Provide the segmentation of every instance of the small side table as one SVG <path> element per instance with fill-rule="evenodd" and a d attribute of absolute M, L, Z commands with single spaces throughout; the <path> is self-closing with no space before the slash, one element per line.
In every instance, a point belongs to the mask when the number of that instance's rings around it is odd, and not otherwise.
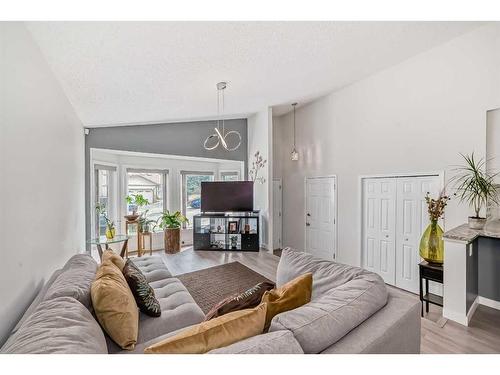
<path fill-rule="evenodd" d="M 420 300 L 422 304 L 421 311 L 421 316 L 424 317 L 424 301 L 426 306 L 426 313 L 430 312 L 429 311 L 429 304 L 432 304 L 443 307 L 443 297 L 437 295 L 429 292 L 429 280 L 439 283 L 443 284 L 443 265 L 431 264 L 425 261 L 424 261 L 419 264 L 419 292 Z M 423 288 L 423 282 L 425 279 L 425 295 Z"/>
<path fill-rule="evenodd" d="M 122 249 L 121 247 L 120 255 L 122 258 L 126 256 L 127 252 L 128 242 L 128 236 L 124 235 L 117 235 L 112 239 L 108 239 L 104 236 L 97 238 L 92 239 L 86 242 L 92 245 L 96 245 L 98 250 L 99 256 L 102 260 L 103 249 L 102 251 L 102 245 L 104 245 L 106 250 L 109 249 L 110 244 L 123 242 Z"/>
<path fill-rule="evenodd" d="M 149 251 L 151 256 L 152 254 L 152 242 L 153 232 L 141 232 L 140 235 L 141 238 L 140 243 L 140 249 L 139 256 L 142 256 L 145 250 L 148 250 L 146 249 L 145 248 L 145 237 L 148 237 L 149 241 Z"/>
<path fill-rule="evenodd" d="M 126 232 L 127 237 L 129 234 L 129 228 L 130 226 L 134 226 L 136 227 L 137 243 L 137 255 L 140 256 L 141 256 L 141 244 L 139 230 L 139 222 L 137 219 L 132 221 L 131 221 L 127 219 L 126 220 L 125 224 Z M 128 250 L 126 256 L 128 259 Z"/>

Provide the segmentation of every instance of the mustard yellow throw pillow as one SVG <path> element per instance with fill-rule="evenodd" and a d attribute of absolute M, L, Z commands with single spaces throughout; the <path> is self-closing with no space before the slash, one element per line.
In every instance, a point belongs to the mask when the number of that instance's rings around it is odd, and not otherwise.
<path fill-rule="evenodd" d="M 266 304 L 262 304 L 252 309 L 248 309 L 232 312 L 208 321 L 203 322 L 193 327 L 189 328 L 174 336 L 150 346 L 143 351 L 147 354 L 202 354 L 214 349 L 227 346 L 239 341 L 262 333 L 266 317 Z"/>
<path fill-rule="evenodd" d="M 118 267 L 108 259 L 101 264 L 97 271 L 95 279 L 91 286 L 91 295 L 93 307 L 98 321 L 111 338 L 114 341 L 122 348 L 128 350 L 133 350 L 137 341 L 139 316 L 137 304 L 124 276 Z"/>
<path fill-rule="evenodd" d="M 123 269 L 125 265 L 125 261 L 120 255 L 116 253 L 112 250 L 108 249 L 103 252 L 101 263 L 103 263 L 109 260 L 110 261 L 115 265 L 123 272 Z"/>
<path fill-rule="evenodd" d="M 292 280 L 278 288 L 265 292 L 262 298 L 262 303 L 267 303 L 266 325 L 265 323 L 264 333 L 268 330 L 272 319 L 277 314 L 297 308 L 310 302 L 312 291 L 312 273 L 307 273 Z"/>

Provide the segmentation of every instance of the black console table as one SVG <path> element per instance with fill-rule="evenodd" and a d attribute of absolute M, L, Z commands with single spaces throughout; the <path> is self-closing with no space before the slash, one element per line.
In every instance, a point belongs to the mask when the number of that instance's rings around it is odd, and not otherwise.
<path fill-rule="evenodd" d="M 424 261 L 419 264 L 419 292 L 420 300 L 422 304 L 421 311 L 421 315 L 423 318 L 424 312 L 423 313 L 424 301 L 426 305 L 426 313 L 430 312 L 429 311 L 429 303 L 439 306 L 443 307 L 443 297 L 437 295 L 429 292 L 429 280 L 443 284 L 443 266 L 441 265 L 431 264 L 425 261 Z M 423 282 L 425 279 L 425 295 L 423 288 Z"/>
<path fill-rule="evenodd" d="M 194 250 L 249 251 L 259 251 L 260 247 L 259 234 L 259 211 L 253 211 L 249 212 L 204 213 L 193 216 L 193 246 Z"/>

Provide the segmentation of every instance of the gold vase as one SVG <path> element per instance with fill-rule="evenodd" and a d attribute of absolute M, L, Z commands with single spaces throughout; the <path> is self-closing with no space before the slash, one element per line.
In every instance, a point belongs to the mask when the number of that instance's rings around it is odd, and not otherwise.
<path fill-rule="evenodd" d="M 424 232 L 421 239 L 419 248 L 420 256 L 428 262 L 436 264 L 443 264 L 444 258 L 444 250 L 443 231 L 436 220 L 432 220 Z"/>
<path fill-rule="evenodd" d="M 110 240 L 114 238 L 115 236 L 115 228 L 106 228 L 106 230 L 105 234 L 106 238 Z"/>

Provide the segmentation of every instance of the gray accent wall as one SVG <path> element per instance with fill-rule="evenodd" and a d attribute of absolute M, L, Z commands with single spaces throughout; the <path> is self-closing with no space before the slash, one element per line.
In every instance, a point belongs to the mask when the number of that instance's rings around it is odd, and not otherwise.
<path fill-rule="evenodd" d="M 478 239 L 479 245 L 478 254 L 479 258 L 478 269 L 478 291 L 480 296 L 500 302 L 500 239 L 481 237 Z"/>
<path fill-rule="evenodd" d="M 90 228 L 90 149 L 95 148 L 126 151 L 185 156 L 243 161 L 245 165 L 245 173 L 247 168 L 247 119 L 241 119 L 225 120 L 226 129 L 236 130 L 242 135 L 242 143 L 237 150 L 229 152 L 220 148 L 210 151 L 204 149 L 203 142 L 209 135 L 214 133 L 215 121 L 202 121 L 174 123 L 94 128 L 89 129 L 89 133 L 85 138 L 85 191 L 86 213 L 86 238 L 88 239 L 91 233 Z"/>

